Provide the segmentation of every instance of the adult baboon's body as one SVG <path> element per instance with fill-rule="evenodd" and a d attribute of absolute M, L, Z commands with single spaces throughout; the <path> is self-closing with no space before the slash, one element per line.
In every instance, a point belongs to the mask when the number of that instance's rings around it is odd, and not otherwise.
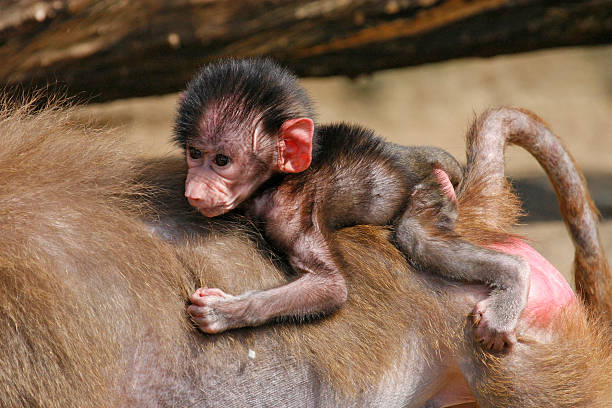
<path fill-rule="evenodd" d="M 195 406 L 218 407 L 267 406 L 441 406 L 442 401 L 471 401 L 475 397 L 482 406 L 603 406 L 610 399 L 609 380 L 610 349 L 603 332 L 590 323 L 578 301 L 569 305 L 544 329 L 524 320 L 519 327 L 522 339 L 508 356 L 494 356 L 480 351 L 466 323 L 474 302 L 486 294 L 476 286 L 470 295 L 454 290 L 452 285 L 409 270 L 400 253 L 388 242 L 385 228 L 357 227 L 339 232 L 351 295 L 346 305 L 333 316 L 306 324 L 273 325 L 210 336 L 197 332 L 186 318 L 185 307 L 188 294 L 200 284 L 226 288 L 237 294 L 248 288 L 272 287 L 288 279 L 278 268 L 283 264 L 266 255 L 266 246 L 240 218 L 204 222 L 172 188 L 181 188 L 184 171 L 181 159 L 145 163 L 108 133 L 76 127 L 62 109 L 49 108 L 33 115 L 26 109 L 4 109 L 0 121 L 0 314 L 0 406 L 92 407 L 117 406 Z M 498 227 L 463 220 L 464 234 L 493 240 L 503 236 L 501 229 L 513 221 L 512 204 L 497 215 Z M 473 186 L 480 180 L 474 170 L 467 179 L 470 200 L 459 198 L 460 209 L 477 211 L 479 194 L 495 198 L 495 194 Z"/>

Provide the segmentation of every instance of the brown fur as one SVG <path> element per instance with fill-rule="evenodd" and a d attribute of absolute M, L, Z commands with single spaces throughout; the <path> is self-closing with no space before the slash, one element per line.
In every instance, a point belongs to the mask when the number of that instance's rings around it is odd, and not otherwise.
<path fill-rule="evenodd" d="M 27 108 L 3 108 L 0 117 L 0 321 L 0 406 L 91 407 L 166 405 L 189 406 L 206 400 L 218 371 L 227 375 L 220 384 L 235 380 L 266 360 L 276 362 L 275 370 L 290 371 L 296 366 L 312 367 L 316 375 L 312 387 L 330 384 L 338 398 L 367 395 L 399 359 L 408 333 L 416 330 L 430 347 L 414 345 L 408 350 L 435 365 L 440 356 L 454 352 L 479 369 L 472 384 L 482 406 L 517 407 L 604 405 L 610 401 L 610 343 L 578 306 L 556 320 L 549 332 L 549 342 L 521 340 L 516 352 L 504 357 L 491 356 L 474 346 L 466 318 L 473 305 L 443 292 L 447 285 L 411 271 L 399 252 L 389 242 L 385 228 L 357 227 L 338 232 L 347 271 L 356 271 L 346 278 L 351 293 L 345 307 L 331 317 L 300 325 L 290 323 L 235 331 L 215 336 L 204 336 L 191 326 L 185 314 L 185 303 L 191 290 L 203 284 L 235 291 L 276 286 L 287 279 L 274 256 L 262 256 L 268 249 L 248 225 L 230 217 L 205 224 L 173 190 L 185 173 L 180 158 L 143 164 L 115 135 L 74 125 L 65 109 L 49 108 L 33 115 Z M 459 195 L 462 231 L 489 231 L 493 240 L 513 221 L 514 207 L 502 214 L 496 224 L 466 221 L 467 214 L 478 214 L 485 188 L 473 186 L 488 181 L 469 172 L 464 186 L 470 195 Z M 228 386 L 226 404 L 217 394 L 215 401 L 223 406 L 241 406 L 242 397 Z M 266 384 L 278 383 L 285 377 L 277 372 Z M 151 231 L 170 231 L 163 241 Z M 291 392 L 281 387 L 281 396 Z M 269 393 L 281 386 L 270 386 Z"/>
<path fill-rule="evenodd" d="M 179 277 L 165 272 L 183 269 L 171 246 L 143 234 L 142 226 L 136 217 L 142 209 L 134 198 L 142 193 L 141 187 L 125 176 L 138 171 L 138 163 L 123 152 L 125 147 L 107 133 L 81 128 L 71 121 L 66 110 L 50 107 L 32 116 L 27 106 L 16 110 L 1 109 L 0 122 L 2 172 L 0 176 L 0 315 L 0 350 L 2 385 L 1 406 L 115 406 L 119 403 L 117 395 L 107 393 L 115 373 L 128 370 L 124 356 L 131 347 L 128 340 L 152 331 L 161 338 L 188 329 L 182 304 L 185 295 Z M 164 295 L 154 303 L 139 295 L 152 289 Z M 152 264 L 148 251 L 138 251 L 141 244 L 158 254 Z M 159 319 L 144 318 L 154 310 Z M 142 319 L 131 319 L 143 313 Z M 170 337 L 167 344 L 173 347 Z M 93 168 L 92 163 L 102 164 Z"/>

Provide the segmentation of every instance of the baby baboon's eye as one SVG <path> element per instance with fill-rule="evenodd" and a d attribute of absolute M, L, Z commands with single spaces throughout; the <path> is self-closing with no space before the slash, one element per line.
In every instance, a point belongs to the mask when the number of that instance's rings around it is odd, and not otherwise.
<path fill-rule="evenodd" d="M 193 146 L 189 146 L 188 149 L 190 157 L 195 160 L 200 159 L 202 156 L 202 152 L 194 147 Z"/>
<path fill-rule="evenodd" d="M 218 166 L 223 167 L 230 163 L 230 158 L 226 156 L 221 154 L 217 154 L 214 159 L 215 164 Z"/>

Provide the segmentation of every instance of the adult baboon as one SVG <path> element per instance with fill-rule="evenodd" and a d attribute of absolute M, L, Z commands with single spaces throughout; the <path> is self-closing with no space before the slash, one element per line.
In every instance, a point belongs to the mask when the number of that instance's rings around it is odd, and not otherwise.
<path fill-rule="evenodd" d="M 477 401 L 480 406 L 512 407 L 575 406 L 606 406 L 611 402 L 609 320 L 590 319 L 580 302 L 564 298 L 543 315 L 529 307 L 518 328 L 519 340 L 510 354 L 486 354 L 474 344 L 468 315 L 477 301 L 487 296 L 484 287 L 474 286 L 472 293 L 455 290 L 453 284 L 412 271 L 388 239 L 387 229 L 358 226 L 339 232 L 350 296 L 345 306 L 334 315 L 302 325 L 288 323 L 233 331 L 212 337 L 196 331 L 185 314 L 187 295 L 203 284 L 235 291 L 276 286 L 287 280 L 282 261 L 273 257 L 251 227 L 232 217 L 212 222 L 198 216 L 173 188 L 182 189 L 184 170 L 181 158 L 144 163 L 111 133 L 75 126 L 65 109 L 51 106 L 35 113 L 24 107 L 3 107 L 0 116 L 0 387 L 0 406 L 91 407 L 142 406 L 201 406 L 212 407 L 275 406 L 436 407 Z M 504 231 L 515 220 L 516 206 L 504 184 L 502 151 L 508 137 L 548 132 L 539 120 L 518 110 L 498 109 L 483 114 L 469 133 L 467 180 L 458 192 L 460 214 L 457 225 L 464 237 L 486 245 L 510 238 Z M 606 263 L 597 241 L 596 225 L 584 220 L 579 250 L 604 269 L 594 270 L 590 261 L 583 274 L 605 273 Z M 580 214 L 592 216 L 585 190 L 571 198 L 586 211 L 566 214 L 573 221 Z M 610 299 L 591 295 L 596 313 Z M 593 280 L 597 290 L 609 284 Z"/>

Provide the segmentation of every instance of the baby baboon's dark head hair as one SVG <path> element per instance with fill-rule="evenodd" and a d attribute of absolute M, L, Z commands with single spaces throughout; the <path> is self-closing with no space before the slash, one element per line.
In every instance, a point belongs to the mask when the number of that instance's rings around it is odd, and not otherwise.
<path fill-rule="evenodd" d="M 245 59 L 224 59 L 207 65 L 190 81 L 179 108 L 175 128 L 175 139 L 184 148 L 188 140 L 197 137 L 198 122 L 206 112 L 214 108 L 214 114 L 220 117 L 220 121 L 232 122 L 259 121 L 263 126 L 263 130 L 270 135 L 275 134 L 286 120 L 301 117 L 313 117 L 312 104 L 306 92 L 300 85 L 295 75 L 269 58 L 249 58 Z"/>

